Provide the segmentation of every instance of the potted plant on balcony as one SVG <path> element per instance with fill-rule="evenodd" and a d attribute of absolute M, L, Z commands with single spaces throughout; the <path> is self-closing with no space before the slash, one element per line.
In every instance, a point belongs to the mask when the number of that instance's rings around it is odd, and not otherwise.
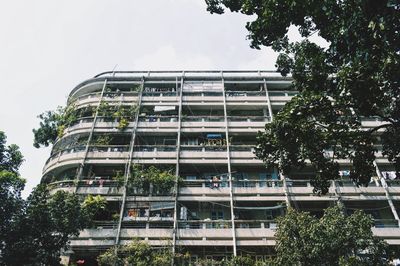
<path fill-rule="evenodd" d="M 113 175 L 112 180 L 113 180 L 117 182 L 117 186 L 118 188 L 122 187 L 125 181 L 125 177 L 122 173 L 122 171 L 118 171 L 114 172 L 114 177 Z"/>
<path fill-rule="evenodd" d="M 157 168 L 158 167 L 151 166 L 146 169 L 141 168 L 139 165 L 135 165 L 132 169 L 132 174 L 128 182 L 128 187 L 134 189 L 136 193 L 150 193 L 150 183 L 152 186 L 152 192 L 159 194 L 167 194 L 171 193 L 171 190 L 174 186 L 177 179 L 175 175 L 174 175 L 169 171 L 164 171 Z M 178 182 L 181 180 L 178 176 Z"/>

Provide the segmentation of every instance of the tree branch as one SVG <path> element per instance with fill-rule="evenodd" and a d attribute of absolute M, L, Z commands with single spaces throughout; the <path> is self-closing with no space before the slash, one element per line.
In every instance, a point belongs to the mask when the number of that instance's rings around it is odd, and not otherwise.
<path fill-rule="evenodd" d="M 390 123 L 391 124 L 383 124 L 372 129 L 367 132 L 372 133 L 373 133 L 379 130 L 379 129 L 386 128 L 394 125 Z"/>

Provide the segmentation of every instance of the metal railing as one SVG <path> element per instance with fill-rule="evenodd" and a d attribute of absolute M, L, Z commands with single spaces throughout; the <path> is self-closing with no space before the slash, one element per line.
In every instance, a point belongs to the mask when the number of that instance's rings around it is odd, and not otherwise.
<path fill-rule="evenodd" d="M 205 87 L 204 91 L 193 91 L 195 92 L 185 91 L 183 93 L 183 97 L 189 97 L 193 96 L 202 97 L 221 97 L 223 96 L 222 92 L 212 91 L 205 91 L 207 90 Z"/>
<path fill-rule="evenodd" d="M 388 187 L 400 187 L 400 181 L 399 179 L 389 180 L 391 179 L 386 179 L 385 181 Z"/>
<path fill-rule="evenodd" d="M 172 145 L 141 145 L 139 146 L 135 146 L 134 149 L 135 152 L 172 152 L 176 151 L 177 147 Z"/>
<path fill-rule="evenodd" d="M 228 229 L 232 228 L 231 220 L 189 220 L 185 221 L 179 221 L 178 224 L 178 228 L 181 229 Z"/>
<path fill-rule="evenodd" d="M 398 221 L 394 219 L 374 219 L 374 227 L 377 228 L 398 228 L 399 226 Z"/>
<path fill-rule="evenodd" d="M 111 145 L 113 146 L 107 145 L 91 145 L 89 148 L 89 152 L 128 152 L 129 150 L 129 146 L 127 145 Z"/>
<path fill-rule="evenodd" d="M 178 92 L 170 91 L 166 91 L 164 92 L 143 92 L 142 96 L 145 97 L 175 97 L 180 96 L 176 93 Z M 145 98 L 144 100 L 146 100 Z"/>
<path fill-rule="evenodd" d="M 140 121 L 138 122 L 178 122 L 178 116 L 161 116 L 153 115 L 149 115 L 147 116 L 140 116 L 138 120 Z"/>
<path fill-rule="evenodd" d="M 291 97 L 296 95 L 299 93 L 296 91 L 269 91 L 268 95 L 273 97 L 276 96 Z"/>
<path fill-rule="evenodd" d="M 226 95 L 228 98 L 231 97 L 244 97 L 261 96 L 265 96 L 265 91 L 226 91 Z"/>

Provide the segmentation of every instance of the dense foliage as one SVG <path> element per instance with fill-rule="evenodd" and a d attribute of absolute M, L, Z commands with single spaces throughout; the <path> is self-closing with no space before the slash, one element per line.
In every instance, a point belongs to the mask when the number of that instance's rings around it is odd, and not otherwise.
<path fill-rule="evenodd" d="M 136 188 L 140 190 L 149 191 L 151 183 L 153 187 L 153 192 L 164 193 L 171 192 L 172 187 L 173 188 L 176 181 L 176 176 L 169 171 L 165 171 L 158 168 L 154 166 L 152 166 L 145 168 L 139 165 L 135 165 L 132 169 L 132 174 L 128 181 L 128 187 Z M 178 182 L 180 179 L 178 177 Z"/>
<path fill-rule="evenodd" d="M 131 106 L 117 105 L 111 105 L 106 102 L 107 101 L 102 101 L 99 106 L 98 113 L 99 116 L 112 118 L 114 122 L 115 121 L 118 122 L 118 127 L 116 127 L 120 130 L 123 130 L 128 126 L 130 121 L 133 121 L 134 117 L 134 116 L 138 110 L 137 106 L 135 105 Z"/>
<path fill-rule="evenodd" d="M 129 245 L 123 246 L 114 247 L 108 250 L 104 253 L 100 255 L 97 259 L 100 266 L 122 266 L 126 265 L 149 266 L 170 266 L 172 259 L 172 254 L 169 249 L 165 248 L 156 250 L 152 248 L 148 243 L 137 240 L 133 240 Z"/>
<path fill-rule="evenodd" d="M 397 255 L 394 250 L 390 249 L 387 243 L 373 236 L 371 229 L 373 222 L 372 218 L 361 211 L 356 211 L 351 216 L 346 216 L 340 206 L 327 208 L 322 218 L 317 218 L 306 212 L 298 212 L 290 208 L 286 215 L 278 218 L 278 228 L 275 235 L 276 239 L 276 257 L 269 263 L 272 265 L 287 265 L 287 262 L 291 262 L 295 265 L 375 265 L 389 265 L 391 260 Z"/>
<path fill-rule="evenodd" d="M 2 252 L 2 262 L 6 265 L 59 265 L 61 249 L 66 247 L 69 237 L 73 235 L 77 235 L 86 225 L 88 221 L 84 209 L 82 208 L 78 197 L 72 194 L 60 191 L 51 196 L 45 185 L 38 185 L 24 203 L 22 208 L 19 209 L 8 229 L 8 233 L 4 239 L 5 246 Z"/>
<path fill-rule="evenodd" d="M 6 138 L 4 133 L 0 132 L 0 202 L 0 265 L 59 265 L 61 249 L 66 247 L 69 237 L 78 234 L 80 230 L 90 224 L 99 206 L 98 201 L 89 199 L 82 205 L 78 196 L 61 191 L 51 194 L 45 185 L 38 185 L 26 200 L 20 196 L 26 181 L 19 176 L 18 170 L 23 158 L 17 145 L 5 146 Z"/>
<path fill-rule="evenodd" d="M 382 240 L 373 236 L 371 229 L 373 222 L 372 217 L 361 211 L 357 211 L 347 216 L 341 206 L 327 208 L 322 217 L 318 218 L 306 212 L 299 212 L 289 208 L 287 214 L 277 219 L 275 256 L 266 261 L 255 261 L 252 257 L 240 256 L 218 260 L 202 259 L 189 263 L 190 253 L 183 254 L 177 253 L 174 258 L 174 265 L 225 266 L 268 266 L 287 265 L 306 266 L 320 265 L 324 266 L 389 265 L 391 261 L 399 255 L 398 250 L 392 247 Z M 171 265 L 172 255 L 167 245 L 161 249 L 152 248 L 147 242 L 135 240 L 127 246 L 113 247 L 98 257 L 99 265 Z"/>
<path fill-rule="evenodd" d="M 177 253 L 173 256 L 169 245 L 167 245 L 162 248 L 155 248 L 150 246 L 147 242 L 135 239 L 129 244 L 124 246 L 114 247 L 108 250 L 104 253 L 98 256 L 97 260 L 100 266 L 121 266 L 125 265 L 162 266 L 170 266 L 173 259 L 174 265 L 181 266 L 185 265 L 208 266 L 261 266 L 266 264 L 262 263 L 258 263 L 249 257 L 241 256 L 236 257 L 219 261 L 207 259 L 200 259 L 193 263 L 190 264 L 190 254 L 188 253 L 183 254 Z"/>
<path fill-rule="evenodd" d="M 308 159 L 318 175 L 313 180 L 315 192 L 326 193 L 328 184 L 327 180 L 338 177 L 338 159 L 348 159 L 352 162 L 351 177 L 357 184 L 367 185 L 373 172 L 372 163 L 376 157 L 378 139 L 382 142 L 382 153 L 395 165 L 398 175 L 400 168 L 400 12 L 400 3 L 394 0 L 353 0 L 347 1 L 325 0 L 267 0 L 263 1 L 241 0 L 206 0 L 209 12 L 222 14 L 225 8 L 251 16 L 256 19 L 246 25 L 252 47 L 270 46 L 280 54 L 276 63 L 277 69 L 283 75 L 291 74 L 293 78 L 293 89 L 301 93 L 292 99 L 258 137 L 257 156 L 265 161 L 268 166 L 275 166 L 288 175 L 292 168 L 302 167 Z M 362 128 L 362 120 L 366 117 L 374 117 L 382 122 L 379 126 L 366 130 Z M 295 26 L 303 38 L 299 41 L 293 42 L 289 40 L 288 32 L 289 26 Z M 309 40 L 313 34 L 317 34 L 328 43 L 327 49 Z"/>
<path fill-rule="evenodd" d="M 23 157 L 17 145 L 13 144 L 6 146 L 6 136 L 4 132 L 0 130 L 0 171 L 6 171 L 14 173 L 14 174 L 18 174 L 18 170 L 21 165 L 23 161 Z"/>
<path fill-rule="evenodd" d="M 59 107 L 54 111 L 48 111 L 41 114 L 38 117 L 41 121 L 38 129 L 33 129 L 34 137 L 34 147 L 39 148 L 41 145 L 46 147 L 54 143 L 56 139 L 64 134 L 64 130 L 70 125 L 77 120 L 77 119 L 82 111 L 81 109 L 79 112 L 75 109 L 75 105 L 71 103 L 71 104 L 65 107 L 66 108 Z"/>
<path fill-rule="evenodd" d="M 21 193 L 25 185 L 25 180 L 20 177 L 18 173 L 18 170 L 23 160 L 23 157 L 18 146 L 14 144 L 6 146 L 6 136 L 4 132 L 0 131 L 0 218 L 0 239 L 3 240 L 9 235 L 9 228 L 19 214 L 19 210 L 24 207 L 24 202 L 21 196 Z M 0 240 L 0 265 L 2 257 L 1 253 L 5 248 L 5 242 Z"/>
<path fill-rule="evenodd" d="M 41 120 L 37 129 L 33 129 L 34 137 L 34 147 L 38 148 L 42 146 L 48 147 L 50 144 L 54 144 L 57 138 L 61 138 L 64 134 L 65 129 L 74 124 L 79 118 L 86 117 L 94 117 L 97 110 L 99 116 L 107 119 L 111 122 L 115 121 L 118 122 L 117 128 L 122 131 L 129 125 L 129 122 L 133 120 L 138 109 L 136 105 L 132 106 L 116 105 L 112 105 L 103 100 L 102 100 L 98 107 L 92 106 L 88 106 L 77 108 L 74 102 L 69 103 L 66 107 L 59 107 L 54 111 L 48 111 L 41 114 L 37 117 Z"/>
<path fill-rule="evenodd" d="M 107 211 L 107 204 L 108 206 L 107 200 L 103 197 L 99 195 L 94 196 L 92 195 L 88 195 L 85 199 L 82 204 L 82 206 L 85 211 L 85 215 L 87 216 L 87 220 L 89 221 L 94 220 L 101 220 L 101 218 L 105 216 Z"/>

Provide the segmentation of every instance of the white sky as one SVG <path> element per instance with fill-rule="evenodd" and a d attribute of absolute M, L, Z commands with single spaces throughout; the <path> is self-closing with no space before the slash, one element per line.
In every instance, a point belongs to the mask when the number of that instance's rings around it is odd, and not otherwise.
<path fill-rule="evenodd" d="M 185 70 L 222 69 L 229 70 L 274 69 L 276 56 L 270 49 L 256 50 L 250 48 L 244 23 L 251 18 L 238 14 L 211 15 L 207 12 L 204 0 L 85 0 L 56 1 L 52 0 L 11 0 L 0 3 L 0 78 L 1 82 L 0 113 L 0 130 L 5 131 L 9 142 L 19 145 L 25 158 L 20 174 L 28 180 L 24 195 L 28 194 L 34 186 L 40 182 L 42 168 L 50 152 L 49 148 L 36 149 L 32 146 L 33 140 L 32 128 L 36 128 L 39 122 L 37 115 L 47 110 L 53 110 L 59 105 L 65 105 L 68 93 L 79 83 L 101 72 L 111 70 L 117 65 L 116 70 Z"/>

